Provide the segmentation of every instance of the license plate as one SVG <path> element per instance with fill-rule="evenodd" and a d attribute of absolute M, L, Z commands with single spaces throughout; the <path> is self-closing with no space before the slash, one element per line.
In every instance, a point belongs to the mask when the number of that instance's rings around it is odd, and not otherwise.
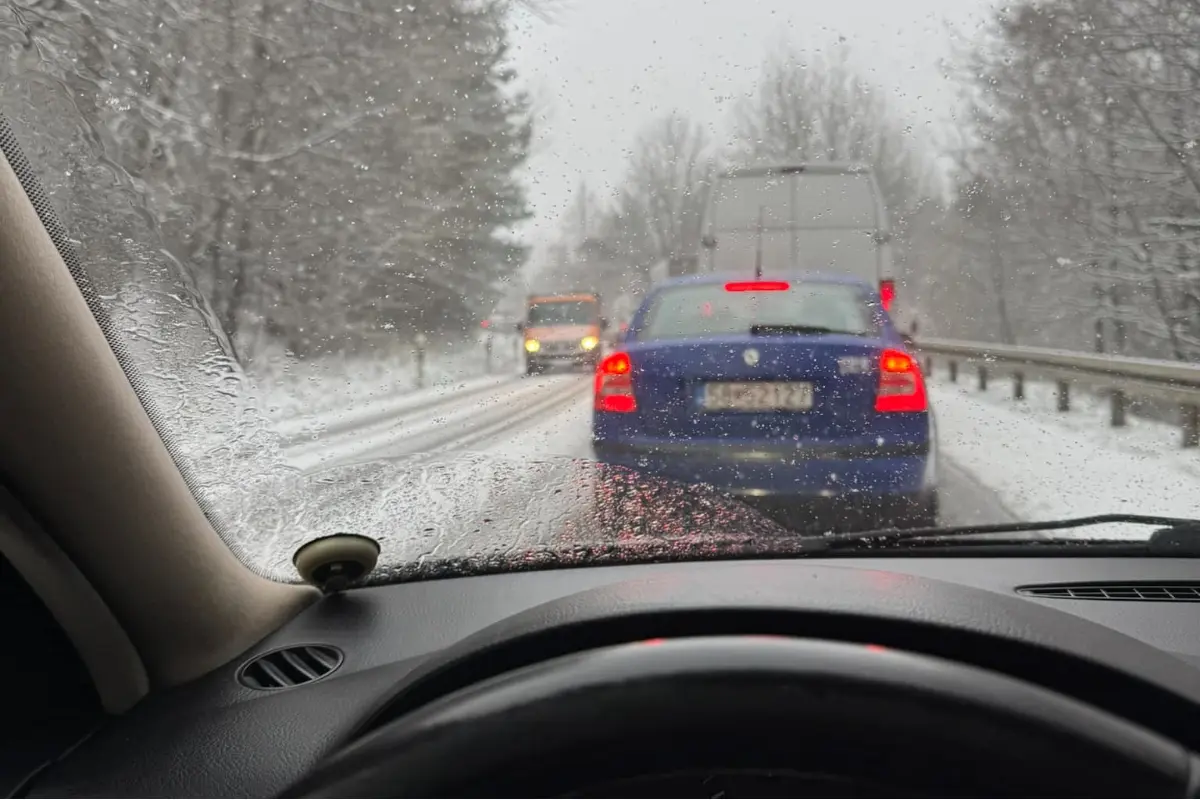
<path fill-rule="evenodd" d="M 705 411 L 807 411 L 813 407 L 813 388 L 811 383 L 803 382 L 725 382 L 704 384 L 701 396 L 701 405 Z"/>

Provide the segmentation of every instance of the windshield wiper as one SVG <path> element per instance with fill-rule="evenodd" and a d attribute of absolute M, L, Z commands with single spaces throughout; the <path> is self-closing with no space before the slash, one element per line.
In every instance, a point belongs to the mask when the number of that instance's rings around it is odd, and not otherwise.
<path fill-rule="evenodd" d="M 764 325 L 759 324 L 750 326 L 750 335 L 755 336 L 792 335 L 810 335 L 831 334 L 861 336 L 862 332 L 836 329 L 822 326 L 779 324 Z"/>
<path fill-rule="evenodd" d="M 1071 529 L 1103 524 L 1120 523 L 1155 526 L 1160 528 L 1151 535 L 1149 543 L 1154 549 L 1166 551 L 1182 549 L 1193 550 L 1200 556 L 1200 520 L 1132 514 L 1107 514 L 1057 520 L 985 524 L 981 525 L 903 529 L 882 529 L 851 533 L 841 533 L 811 538 L 805 548 L 817 553 L 832 550 L 895 544 L 915 540 L 928 540 L 931 544 L 941 540 L 1004 533 L 1038 532 Z"/>

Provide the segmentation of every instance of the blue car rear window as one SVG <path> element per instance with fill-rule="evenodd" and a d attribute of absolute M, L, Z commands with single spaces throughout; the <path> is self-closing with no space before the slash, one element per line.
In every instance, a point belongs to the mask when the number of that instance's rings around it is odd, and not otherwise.
<path fill-rule="evenodd" d="M 876 335 L 877 331 L 873 314 L 865 294 L 859 287 L 847 284 L 791 282 L 787 291 L 729 292 L 722 283 L 685 285 L 661 290 L 652 300 L 637 336 L 638 341 L 744 334 L 750 334 L 752 326 L 797 326 L 829 329 L 834 332 L 853 335 Z"/>

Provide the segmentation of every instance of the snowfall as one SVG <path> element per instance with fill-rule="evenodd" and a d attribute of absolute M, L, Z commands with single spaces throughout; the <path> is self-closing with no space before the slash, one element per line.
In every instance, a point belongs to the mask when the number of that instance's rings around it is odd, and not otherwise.
<path fill-rule="evenodd" d="M 1136 513 L 1200 519 L 1200 451 L 1181 448 L 1181 434 L 1177 426 L 1130 416 L 1126 428 L 1111 428 L 1107 399 L 1076 390 L 1070 412 L 1057 411 L 1054 385 L 1028 382 L 1023 401 L 1013 401 L 1011 385 L 999 380 L 982 392 L 969 380 L 952 383 L 936 369 L 929 377 L 930 396 L 937 418 L 941 454 L 993 492 L 1018 519 L 1051 519 L 1107 513 Z M 388 420 L 409 410 L 485 393 L 512 378 L 512 363 L 496 368 L 501 374 L 484 375 L 481 366 L 467 363 L 475 354 L 432 367 L 428 388 L 416 389 L 411 365 L 352 364 L 343 367 L 337 380 L 331 380 L 328 364 L 310 370 L 322 379 L 294 377 L 271 386 L 273 416 L 284 446 L 294 452 L 296 465 L 308 468 L 319 463 L 316 454 L 338 445 L 315 435 L 319 432 L 353 431 L 356 439 L 371 435 L 372 426 L 388 426 Z M 521 452 L 579 455 L 575 425 L 537 430 L 522 443 Z M 569 421 L 587 426 L 587 416 L 575 402 Z M 306 451 L 302 439 L 311 435 L 313 448 Z"/>
<path fill-rule="evenodd" d="M 207 442 L 183 441 L 195 488 L 229 544 L 257 569 L 284 580 L 295 580 L 290 556 L 302 541 L 336 530 L 359 530 L 382 540 L 382 561 L 394 565 L 486 550 L 508 553 L 561 548 L 557 532 L 570 521 L 563 497 L 547 498 L 545 487 L 564 476 L 562 464 L 589 458 L 590 382 L 586 375 L 520 376 L 515 342 L 501 338 L 489 362 L 480 345 L 428 355 L 419 370 L 412 354 L 387 358 L 286 361 L 247 380 L 261 433 L 214 448 L 211 431 Z M 973 521 L 1046 520 L 1117 512 L 1200 519 L 1200 450 L 1182 448 L 1178 427 L 1132 416 L 1125 428 L 1110 427 L 1105 399 L 1075 390 L 1070 412 L 1057 412 L 1052 385 L 1026 384 L 1026 400 L 1014 401 L 1010 385 L 998 380 L 982 392 L 969 380 L 952 383 L 937 369 L 928 378 L 942 458 L 988 497 L 988 517 L 1003 509 L 1005 518 Z M 1152 527 L 1105 525 L 1080 534 L 1110 538 L 1144 538 Z M 490 540 L 487 526 L 506 515 L 529 520 L 514 537 Z M 387 461 L 387 473 L 368 475 L 357 466 L 367 461 Z M 484 459 L 507 461 L 507 471 L 480 466 Z M 269 450 L 275 468 L 263 471 L 261 456 Z"/>

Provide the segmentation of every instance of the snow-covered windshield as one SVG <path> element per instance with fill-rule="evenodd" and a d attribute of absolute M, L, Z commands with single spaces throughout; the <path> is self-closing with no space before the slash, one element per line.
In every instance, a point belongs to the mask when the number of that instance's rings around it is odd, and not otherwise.
<path fill-rule="evenodd" d="M 755 0 L 6 0 L 0 4 L 0 150 L 26 181 L 39 180 L 37 202 L 132 382 L 215 529 L 257 571 L 294 581 L 293 551 L 316 536 L 351 531 L 380 541 L 385 578 L 555 563 L 785 550 L 799 537 L 879 527 L 953 526 L 1122 512 L 1200 519 L 1200 70 L 1200 17 L 1192 0 Z M 803 273 L 831 274 L 869 289 L 889 315 L 880 325 L 836 287 L 821 295 L 724 292 L 725 281 L 788 281 Z M 807 326 L 856 329 L 862 336 L 755 335 L 751 319 L 793 334 Z M 531 324 L 604 321 L 593 330 L 542 336 Z M 1151 529 L 1108 526 L 1070 535 L 1144 537 Z M 573 294 L 599 298 L 598 305 L 531 301 Z M 642 306 L 664 283 L 673 286 L 653 310 Z"/>

